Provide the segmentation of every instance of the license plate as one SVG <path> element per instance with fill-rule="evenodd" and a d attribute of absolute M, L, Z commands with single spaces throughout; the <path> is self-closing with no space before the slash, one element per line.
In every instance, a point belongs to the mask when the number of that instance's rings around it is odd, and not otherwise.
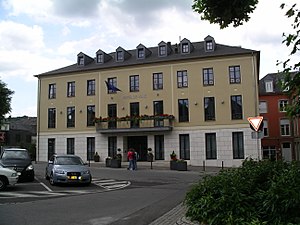
<path fill-rule="evenodd" d="M 73 180 L 77 179 L 77 176 L 70 176 L 67 178 Z"/>

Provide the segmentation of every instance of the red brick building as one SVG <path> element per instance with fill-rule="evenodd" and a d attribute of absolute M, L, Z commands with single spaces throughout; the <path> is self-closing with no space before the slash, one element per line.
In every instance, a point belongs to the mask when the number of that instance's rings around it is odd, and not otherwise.
<path fill-rule="evenodd" d="M 299 160 L 299 120 L 292 120 L 287 116 L 286 111 L 286 106 L 290 102 L 289 98 L 285 92 L 281 88 L 280 84 L 283 79 L 283 75 L 278 73 L 271 73 L 262 78 L 259 83 L 259 105 L 260 115 L 264 117 L 264 129 L 263 127 L 264 136 L 261 141 L 263 158 L 276 159 L 284 159 L 287 161 L 295 160 Z"/>

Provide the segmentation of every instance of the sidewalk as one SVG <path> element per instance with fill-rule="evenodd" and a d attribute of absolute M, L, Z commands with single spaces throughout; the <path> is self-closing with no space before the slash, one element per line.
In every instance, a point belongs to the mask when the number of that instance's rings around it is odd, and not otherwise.
<path fill-rule="evenodd" d="M 185 216 L 186 208 L 183 204 L 179 204 L 179 205 L 169 211 L 148 225 L 200 225 L 200 224 L 196 222 L 192 222 L 187 218 Z M 157 161 L 152 163 L 152 169 L 151 167 L 151 163 L 149 162 L 138 162 L 138 169 L 141 170 L 170 170 L 170 165 L 168 161 Z M 223 168 L 217 167 L 207 167 L 203 168 L 202 166 L 188 166 L 188 171 L 198 172 L 204 175 L 211 175 L 216 174 Z M 91 166 L 96 166 L 105 167 L 105 163 L 101 162 L 97 163 L 91 162 Z M 128 167 L 128 163 L 126 162 L 122 162 L 122 168 L 126 168 Z"/>

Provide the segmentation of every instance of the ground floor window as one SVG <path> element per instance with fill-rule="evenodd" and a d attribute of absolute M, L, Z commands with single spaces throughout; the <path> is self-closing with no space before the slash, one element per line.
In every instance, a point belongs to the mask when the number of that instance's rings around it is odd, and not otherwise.
<path fill-rule="evenodd" d="M 275 146 L 263 146 L 263 159 L 268 159 L 275 160 L 276 158 L 276 150 Z"/>
<path fill-rule="evenodd" d="M 180 155 L 180 159 L 182 159 L 189 160 L 190 158 L 190 145 L 189 134 L 180 134 L 179 137 L 179 141 Z"/>
<path fill-rule="evenodd" d="M 116 156 L 117 148 L 117 137 L 115 136 L 110 136 L 112 137 L 108 137 L 108 155 L 109 157 L 113 157 Z"/>
<path fill-rule="evenodd" d="M 155 159 L 158 160 L 164 160 L 164 136 L 162 135 L 155 135 Z"/>
<path fill-rule="evenodd" d="M 75 139 L 73 138 L 67 138 L 67 154 L 74 154 L 75 152 Z"/>
<path fill-rule="evenodd" d="M 233 155 L 233 159 L 244 159 L 244 143 L 243 132 L 233 132 L 232 135 Z"/>
<path fill-rule="evenodd" d="M 52 156 L 53 154 L 54 156 L 55 150 L 55 139 L 53 138 L 49 138 L 48 141 L 48 161 Z"/>
<path fill-rule="evenodd" d="M 205 141 L 206 155 L 206 159 L 217 159 L 217 152 L 216 137 L 216 133 L 206 133 L 205 136 Z"/>
<path fill-rule="evenodd" d="M 93 159 L 95 152 L 95 137 L 87 137 L 87 160 L 90 161 L 88 160 L 93 160 Z"/>

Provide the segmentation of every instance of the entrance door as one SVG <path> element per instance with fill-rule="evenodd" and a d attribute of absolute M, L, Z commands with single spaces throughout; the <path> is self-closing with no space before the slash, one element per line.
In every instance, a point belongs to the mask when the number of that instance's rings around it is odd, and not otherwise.
<path fill-rule="evenodd" d="M 146 161 L 147 159 L 147 136 L 128 136 L 127 138 L 128 148 L 134 148 L 138 154 L 139 156 L 139 161 Z"/>
<path fill-rule="evenodd" d="M 291 146 L 291 144 L 289 143 L 283 143 L 282 146 L 282 155 L 285 161 L 289 162 L 292 161 Z"/>

